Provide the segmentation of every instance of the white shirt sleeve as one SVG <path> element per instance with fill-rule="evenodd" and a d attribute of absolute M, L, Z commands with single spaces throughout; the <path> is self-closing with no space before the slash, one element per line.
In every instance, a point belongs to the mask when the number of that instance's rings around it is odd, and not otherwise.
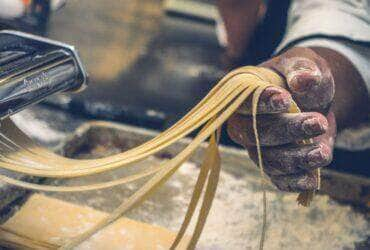
<path fill-rule="evenodd" d="M 279 51 L 293 43 L 301 39 L 305 39 L 306 37 L 319 36 L 345 38 L 355 42 L 361 42 L 370 43 L 370 0 L 292 0 L 288 13 L 287 31 L 281 43 L 277 49 Z"/>
<path fill-rule="evenodd" d="M 370 0 L 292 0 L 288 15 L 287 31 L 282 41 L 275 52 L 277 53 L 291 46 L 314 47 L 312 46 L 330 48 L 344 55 L 358 70 L 366 84 L 370 97 Z M 338 135 L 336 142 L 336 147 L 352 150 L 362 150 L 370 148 L 370 124 L 366 123 L 356 128 L 351 128 L 347 129 Z"/>
<path fill-rule="evenodd" d="M 358 70 L 365 82 L 370 95 L 370 4 L 370 0 L 292 0 L 288 13 L 288 21 L 286 34 L 275 52 L 278 52 L 292 45 L 308 47 L 313 46 L 326 47 L 334 50 L 340 53 L 350 60 Z"/>

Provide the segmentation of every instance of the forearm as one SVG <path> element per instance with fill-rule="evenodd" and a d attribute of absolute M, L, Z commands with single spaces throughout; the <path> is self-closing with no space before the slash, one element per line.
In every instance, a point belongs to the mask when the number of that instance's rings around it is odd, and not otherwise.
<path fill-rule="evenodd" d="M 230 57 L 235 59 L 240 57 L 245 51 L 243 51 L 247 48 L 250 39 L 258 22 L 260 13 L 261 0 L 218 0 L 217 5 L 225 26 L 227 35 L 227 52 Z"/>
<path fill-rule="evenodd" d="M 349 126 L 352 126 L 359 122 L 363 121 L 367 117 L 369 110 L 369 98 L 365 83 L 358 71 L 350 61 L 346 57 L 332 49 L 320 47 L 310 47 L 319 55 L 326 60 L 331 70 L 335 83 L 335 94 L 332 106 L 332 110 L 335 114 L 338 128 L 339 129 Z"/>

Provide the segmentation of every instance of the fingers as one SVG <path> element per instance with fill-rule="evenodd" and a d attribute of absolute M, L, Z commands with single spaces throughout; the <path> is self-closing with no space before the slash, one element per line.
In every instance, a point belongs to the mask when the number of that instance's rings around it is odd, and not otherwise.
<path fill-rule="evenodd" d="M 332 151 L 330 146 L 323 142 L 317 143 L 306 145 L 287 145 L 275 147 L 262 147 L 261 152 L 263 157 L 264 171 L 268 176 L 273 177 L 284 175 L 289 175 L 302 173 L 307 171 L 311 171 L 317 168 L 328 166 L 332 159 Z M 248 151 L 251 158 L 254 162 L 258 162 L 256 147 L 247 147 Z"/>
<path fill-rule="evenodd" d="M 262 93 L 259 100 L 257 107 L 257 113 L 262 114 L 287 112 L 291 105 L 292 101 L 292 97 L 288 91 L 281 88 L 275 87 L 267 87 Z M 245 103 L 241 105 L 237 112 L 243 114 L 252 114 L 252 98 L 248 98 Z"/>
<path fill-rule="evenodd" d="M 274 176 L 270 177 L 271 182 L 276 186 L 279 190 L 287 192 L 301 192 L 311 190 L 316 190 L 318 185 L 318 181 L 317 176 L 312 173 L 314 172 L 305 172 L 307 173 L 294 174 L 290 175 Z"/>
<path fill-rule="evenodd" d="M 303 139 L 312 138 L 325 133 L 328 128 L 328 123 L 325 117 L 319 113 L 309 112 L 304 113 L 289 114 L 287 113 L 280 114 L 259 115 L 257 119 L 257 123 L 259 135 L 259 138 L 261 146 L 275 146 L 295 142 Z M 255 145 L 255 138 L 253 130 L 253 121 L 251 116 L 246 116 L 238 114 L 235 114 L 229 118 L 227 129 L 230 137 L 233 141 L 241 145 L 246 146 Z"/>
<path fill-rule="evenodd" d="M 318 180 L 315 175 L 312 174 L 312 170 L 329 165 L 332 160 L 333 154 L 332 149 L 333 148 L 323 142 L 307 145 L 289 145 L 278 147 L 264 147 L 261 149 L 263 158 L 263 168 L 265 173 L 269 176 L 272 183 L 281 191 L 294 192 L 300 192 L 308 190 L 315 190 L 318 184 Z M 256 148 L 249 147 L 248 151 L 251 158 L 254 162 L 258 163 Z"/>
<path fill-rule="evenodd" d="M 336 133 L 336 126 L 334 114 L 331 111 L 327 116 L 328 128 L 325 134 L 313 138 L 314 143 L 305 145 L 289 144 L 273 147 L 261 147 L 261 151 L 262 155 L 264 172 L 268 175 L 273 183 L 282 191 L 297 192 L 316 189 L 318 180 L 315 176 L 311 174 L 312 170 L 329 165 L 333 157 L 333 153 L 334 141 Z M 252 160 L 258 165 L 258 156 L 255 146 L 249 146 L 247 149 Z"/>
<path fill-rule="evenodd" d="M 315 111 L 322 112 L 326 110 L 332 101 L 334 96 L 334 80 L 329 67 L 324 59 L 312 50 L 308 48 L 301 48 L 297 47 L 289 50 L 283 54 L 264 63 L 261 66 L 272 68 L 282 74 L 286 79 L 289 90 L 292 94 L 293 98 L 304 111 Z"/>

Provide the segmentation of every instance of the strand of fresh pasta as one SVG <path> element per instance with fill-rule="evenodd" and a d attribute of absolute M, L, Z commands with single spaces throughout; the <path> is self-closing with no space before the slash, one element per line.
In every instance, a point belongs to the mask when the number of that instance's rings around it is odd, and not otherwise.
<path fill-rule="evenodd" d="M 96 163 L 101 161 L 103 159 L 97 159 L 93 160 L 82 160 L 78 161 L 78 164 L 89 163 L 88 168 L 93 168 Z M 125 156 L 129 155 L 130 151 L 130 150 L 122 154 L 115 155 L 110 157 L 104 158 L 106 160 L 110 160 L 114 158 L 118 158 L 119 161 L 122 162 L 122 159 L 125 159 L 124 155 Z M 232 85 L 232 87 L 238 86 L 238 81 L 234 79 L 235 80 L 234 82 L 230 81 L 228 81 L 229 85 Z M 138 155 L 138 152 L 141 146 L 145 145 L 144 143 L 143 145 L 136 148 L 131 153 L 134 155 Z M 168 134 L 165 130 L 164 134 L 163 132 L 159 137 L 168 142 L 170 142 L 162 135 Z M 149 144 L 151 149 L 153 149 L 155 145 L 151 142 L 155 140 L 153 140 L 146 143 L 148 146 Z M 207 103 L 206 107 L 212 107 L 217 106 L 217 104 L 209 103 Z M 242 71 L 239 74 L 251 74 L 247 71 Z M 10 129 L 6 129 L 6 131 L 14 131 L 14 126 Z M 49 157 L 47 159 L 48 163 L 49 162 L 53 159 Z M 253 78 L 251 79 L 244 79 L 245 81 L 250 80 L 248 81 L 253 80 Z M 224 84 L 226 82 L 222 80 L 220 84 Z M 235 77 L 238 74 L 230 74 Z M 222 94 L 226 91 L 218 91 Z M 35 146 L 31 147 L 31 146 L 26 147 L 29 148 L 35 148 Z M 18 136 L 18 138 L 20 137 L 24 138 L 25 136 L 21 135 L 23 136 Z M 227 80 L 230 80 L 230 77 L 226 77 Z M 148 152 L 147 148 L 146 147 L 144 151 Z M 29 139 L 27 143 L 32 142 Z M 53 163 L 53 164 L 58 163 L 58 161 L 54 162 Z M 218 100 L 220 98 L 214 97 Z M 172 135 L 174 135 L 174 133 L 169 133 Z M 6 127 L 6 123 L 4 127 L 5 129 Z M 195 126 L 191 126 L 192 129 Z M 170 131 L 172 129 L 170 129 L 166 131 Z M 63 162 L 64 165 L 67 162 Z M 249 69 L 247 68 L 247 70 L 251 70 Z M 60 156 L 57 157 L 61 158 Z M 70 168 L 73 167 L 72 165 Z M 243 77 L 246 78 L 246 76 Z M 234 83 L 232 84 L 229 83 Z M 193 120 L 195 119 L 190 119 Z M 69 160 L 71 159 L 66 159 Z M 84 175 L 86 174 L 85 172 Z"/>
<path fill-rule="evenodd" d="M 5 175 L 0 175 L 0 180 L 28 189 L 58 192 L 75 192 L 102 189 L 124 184 L 151 176 L 144 185 L 118 207 L 112 214 L 62 248 L 67 249 L 75 247 L 137 205 L 174 174 L 177 169 L 183 164 L 204 141 L 210 138 L 209 143 L 186 215 L 171 249 L 177 247 L 184 235 L 201 197 L 202 190 L 205 186 L 205 193 L 193 234 L 188 246 L 189 250 L 194 248 L 200 236 L 213 201 L 218 181 L 220 170 L 220 159 L 216 139 L 216 131 L 238 108 L 248 97 L 252 97 L 253 130 L 256 140 L 258 156 L 258 163 L 261 172 L 263 196 L 263 223 L 260 244 L 260 249 L 263 249 L 266 229 L 266 205 L 265 178 L 263 172 L 263 164 L 257 126 L 257 106 L 260 96 L 264 89 L 270 86 L 277 86 L 284 87 L 284 81 L 275 73 L 267 69 L 249 66 L 238 69 L 228 74 L 211 90 L 208 95 L 181 119 L 171 127 L 151 140 L 139 146 L 122 153 L 98 159 L 79 160 L 62 157 L 37 145 L 9 120 L 4 121 L 0 129 L 0 167 L 10 171 L 35 176 L 59 178 L 72 178 L 102 173 L 127 166 L 144 159 L 164 149 L 199 128 L 203 127 L 189 144 L 173 158 L 149 169 L 138 171 L 134 174 L 107 182 L 76 186 L 56 186 L 44 184 L 37 184 L 19 180 Z M 298 202 L 306 206 L 312 198 L 314 192 L 310 191 L 299 195 Z M 299 112 L 299 108 L 294 102 L 290 112 Z M 315 173 L 320 181 L 318 169 Z"/>
<path fill-rule="evenodd" d="M 266 179 L 264 173 L 264 167 L 262 159 L 262 155 L 259 137 L 257 125 L 257 104 L 259 100 L 260 96 L 263 91 L 267 86 L 261 86 L 254 92 L 252 102 L 252 108 L 253 126 L 253 130 L 255 137 L 258 159 L 258 163 L 260 171 L 261 179 L 261 187 L 263 195 L 262 200 L 263 198 L 263 218 L 262 225 L 260 242 L 259 249 L 262 250 L 264 247 L 267 223 L 267 199 L 266 194 L 265 183 Z"/>
<path fill-rule="evenodd" d="M 189 243 L 188 244 L 188 249 L 195 249 L 196 246 L 204 227 L 215 196 L 218 183 L 221 169 L 221 163 L 220 156 L 218 150 L 217 144 L 213 136 L 211 139 L 210 145 L 212 153 L 210 154 L 214 155 L 214 161 L 212 165 L 211 164 L 211 169 L 209 175 L 208 181 L 203 199 L 203 202 L 198 216 L 196 225 Z"/>
<path fill-rule="evenodd" d="M 84 170 L 59 170 L 62 173 L 58 173 L 58 170 L 50 170 L 49 168 L 45 169 L 42 166 L 40 170 L 30 170 L 29 166 L 24 167 L 15 165 L 8 165 L 10 164 L 4 161 L 0 162 L 0 166 L 1 166 L 10 170 L 15 170 L 19 172 L 40 176 L 57 177 L 59 176 L 64 178 L 74 176 L 86 175 L 92 172 L 97 173 L 113 169 L 120 165 L 127 164 L 134 162 L 141 158 L 145 158 L 141 155 L 136 154 L 133 159 L 128 158 L 124 158 L 120 160 L 115 162 L 115 164 L 111 164 L 108 166 L 100 167 L 96 167 L 95 171 L 90 171 L 92 167 Z M 150 155 L 158 151 L 153 149 L 144 151 L 145 157 Z M 180 136 L 174 139 L 175 141 L 185 136 L 182 133 Z M 194 130 L 184 132 L 185 135 L 193 131 Z M 216 112 L 221 109 L 222 106 L 220 106 Z M 198 122 L 200 123 L 204 122 L 204 119 Z M 168 141 L 167 141 L 167 144 L 173 143 Z M 12 132 L 12 129 L 7 130 Z M 232 99 L 232 95 L 229 99 Z M 212 111 L 211 113 L 210 115 L 212 115 Z"/>
<path fill-rule="evenodd" d="M 188 207 L 186 214 L 175 239 L 172 244 L 170 249 L 176 249 L 176 248 L 184 236 L 192 218 L 198 203 L 200 199 L 201 195 L 209 174 L 211 166 L 213 165 L 216 158 L 214 154 L 215 150 L 212 150 L 212 140 L 216 140 L 215 139 L 214 133 L 211 138 L 206 152 L 205 157 L 200 168 L 200 172 L 196 183 L 194 187 L 192 196 L 190 201 Z"/>
<path fill-rule="evenodd" d="M 172 136 L 171 130 L 172 128 L 177 129 L 178 124 L 180 124 L 183 120 L 187 120 L 187 117 L 193 115 L 194 112 L 192 112 L 207 101 L 208 101 L 209 97 L 212 97 L 217 99 L 217 96 L 211 95 L 210 94 L 214 91 L 211 91 L 209 95 L 207 95 L 205 99 L 202 101 L 191 111 L 182 119 L 178 122 L 171 128 L 162 133 L 161 133 L 160 137 L 164 139 L 166 139 L 163 135 L 170 133 Z M 143 144 L 135 149 L 137 151 L 139 148 L 144 146 L 148 144 L 152 144 L 155 140 L 157 138 L 154 138 L 154 139 L 148 142 Z M 27 145 L 26 150 L 32 151 L 32 147 L 30 150 L 29 148 L 29 144 L 33 145 L 32 144 L 32 140 L 28 139 L 30 140 L 27 140 L 26 145 Z M 79 160 L 78 163 L 81 164 L 86 161 L 90 164 L 95 162 L 91 162 L 91 160 Z M 7 129 L 6 127 L 7 123 L 5 122 L 3 125 L 5 131 L 12 131 L 12 129 Z M 48 153 L 50 157 L 53 153 L 43 150 L 42 154 L 43 153 Z M 214 89 L 219 89 L 223 83 L 222 80 L 221 83 Z M 127 155 L 130 151 L 127 151 L 123 154 Z M 56 155 L 54 156 L 57 157 L 61 158 L 60 156 Z M 76 161 L 72 159 L 71 159 L 67 159 L 69 160 Z M 226 92 L 224 91 L 220 91 L 222 95 L 222 92 Z M 237 86 L 238 85 L 233 85 L 233 87 Z M 24 138 L 23 135 L 21 138 L 25 139 Z M 41 148 L 37 150 L 42 150 L 42 148 Z M 210 105 L 205 105 L 208 106 Z M 110 158 L 112 157 L 107 157 Z"/>
<path fill-rule="evenodd" d="M 219 116 L 196 136 L 193 140 L 181 153 L 177 155 L 178 161 L 168 165 L 151 179 L 141 188 L 131 196 L 117 208 L 106 218 L 104 219 L 95 226 L 82 234 L 61 249 L 71 249 L 77 246 L 100 230 L 113 222 L 123 214 L 137 205 L 145 198 L 143 197 L 150 195 L 153 191 L 170 178 L 179 167 L 184 162 L 190 157 L 190 153 L 202 142 L 212 134 L 217 128 L 221 126 L 249 95 L 251 93 L 246 91 L 236 98 L 234 102 L 229 105 Z"/>

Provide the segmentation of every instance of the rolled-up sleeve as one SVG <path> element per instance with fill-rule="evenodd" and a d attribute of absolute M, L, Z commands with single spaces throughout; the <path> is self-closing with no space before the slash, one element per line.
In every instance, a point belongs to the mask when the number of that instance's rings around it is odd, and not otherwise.
<path fill-rule="evenodd" d="M 288 15 L 288 21 L 286 33 L 282 41 L 276 51 L 277 53 L 291 46 L 299 46 L 308 47 L 313 46 L 326 47 L 335 50 L 348 58 L 358 70 L 365 82 L 370 95 L 370 72 L 369 68 L 370 64 L 370 0 L 292 0 Z"/>
<path fill-rule="evenodd" d="M 275 52 L 278 53 L 292 46 L 311 47 L 324 47 L 332 49 L 344 55 L 357 69 L 366 83 L 370 98 L 370 0 L 292 0 L 288 15 L 288 22 L 285 36 Z M 370 148 L 370 124 L 366 123 L 360 128 L 350 128 L 338 135 L 336 145 L 338 147 L 353 150 L 362 150 Z"/>
<path fill-rule="evenodd" d="M 277 49 L 279 51 L 297 41 L 310 37 L 318 36 L 344 38 L 356 42 L 370 43 L 370 0 L 292 0 L 289 10 L 288 17 L 288 21 L 286 33 L 281 43 Z"/>
<path fill-rule="evenodd" d="M 370 4 L 370 0 L 292 0 L 288 15 L 288 21 L 286 33 L 282 41 L 276 50 L 276 54 L 287 48 L 293 46 L 313 47 L 313 46 L 330 48 L 340 53 L 349 59 L 358 70 L 365 82 L 370 96 Z"/>

